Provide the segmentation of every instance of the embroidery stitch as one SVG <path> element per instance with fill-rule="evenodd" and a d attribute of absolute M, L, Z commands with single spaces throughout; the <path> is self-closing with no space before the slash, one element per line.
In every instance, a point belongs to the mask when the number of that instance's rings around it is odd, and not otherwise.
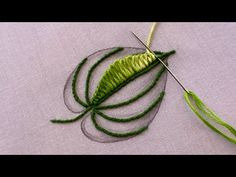
<path fill-rule="evenodd" d="M 162 66 L 161 70 L 156 74 L 156 76 L 152 83 L 145 89 L 139 93 L 134 97 L 128 100 L 121 103 L 111 105 L 101 106 L 98 105 L 102 102 L 100 101 L 95 104 L 91 103 L 89 97 L 85 102 L 81 100 L 76 91 L 76 82 L 79 75 L 80 70 L 86 62 L 88 58 L 86 58 L 78 65 L 73 77 L 72 88 L 72 93 L 75 100 L 80 104 L 86 108 L 80 115 L 74 118 L 70 119 L 55 119 L 50 122 L 57 123 L 71 123 L 76 121 L 80 119 L 84 116 L 91 110 L 91 118 L 96 129 L 108 135 L 115 137 L 131 137 L 137 135 L 146 130 L 149 126 L 144 126 L 134 131 L 130 131 L 125 133 L 117 133 L 107 130 L 97 123 L 96 118 L 96 114 L 101 115 L 101 117 L 105 119 L 110 121 L 124 123 L 133 121 L 143 117 L 159 103 L 163 99 L 164 95 L 164 91 L 160 93 L 159 97 L 151 104 L 141 113 L 131 117 L 125 118 L 120 118 L 110 117 L 100 111 L 104 109 L 109 109 L 110 107 L 115 108 L 127 105 L 135 101 L 140 98 L 148 92 L 155 86 L 165 70 Z M 139 77 L 147 73 L 154 68 L 158 66 L 161 63 L 157 61 L 149 65 L 141 61 L 138 66 L 144 68 L 138 72 L 134 73 L 133 77 L 129 77 L 130 79 L 126 82 L 122 82 L 118 88 L 120 88 L 110 92 L 109 96 L 113 94 L 123 87 L 127 84 Z M 89 69 L 87 78 L 86 83 L 87 87 L 85 91 L 85 95 L 89 93 L 89 81 L 91 76 L 94 69 L 108 57 L 118 52 L 123 50 L 123 48 L 119 47 L 114 49 L 110 52 L 106 54 L 100 59 Z M 175 53 L 175 51 L 171 51 L 169 52 L 155 52 L 158 56 L 164 60 L 169 56 Z M 134 54 L 127 57 L 131 59 L 133 55 L 138 61 L 138 56 L 141 56 L 140 59 L 143 59 L 145 53 L 138 54 Z M 117 61 L 127 60 L 126 56 L 125 58 L 116 60 Z M 103 101 L 106 99 L 104 97 L 100 99 Z"/>
<path fill-rule="evenodd" d="M 137 40 L 146 48 L 146 50 L 153 54 L 162 64 L 168 71 L 176 81 L 182 88 L 184 92 L 184 97 L 187 104 L 190 108 L 200 120 L 204 122 L 207 126 L 217 133 L 222 136 L 229 141 L 236 144 L 236 130 L 230 125 L 222 120 L 217 116 L 215 112 L 214 112 L 203 103 L 203 102 L 194 92 L 187 89 L 186 88 L 183 84 L 171 70 L 148 46 L 144 44 L 140 38 L 134 33 L 132 31 L 132 33 Z M 231 137 L 229 136 L 218 128 L 216 127 L 210 122 L 207 120 L 210 120 L 219 125 L 224 126 L 220 128 L 225 128 L 235 137 Z M 190 100 L 191 98 L 192 102 Z"/>
<path fill-rule="evenodd" d="M 90 88 L 90 81 L 94 71 L 101 64 L 115 54 L 124 50 L 122 47 L 112 48 L 111 51 L 105 54 L 90 67 L 87 74 L 85 85 L 85 100 L 81 99 L 77 92 L 77 83 L 80 71 L 87 62 L 88 57 L 82 60 L 78 65 L 73 73 L 71 86 L 73 98 L 80 105 L 85 108 L 77 117 L 69 119 L 55 119 L 50 121 L 53 123 L 71 123 L 76 121 L 89 114 L 94 127 L 99 131 L 111 137 L 121 138 L 121 140 L 135 136 L 145 131 L 152 120 L 151 118 L 146 125 L 141 125 L 133 130 L 124 131 L 120 132 L 116 132 L 108 128 L 103 127 L 97 120 L 98 115 L 105 120 L 116 123 L 125 123 L 134 122 L 140 119 L 142 119 L 156 107 L 158 108 L 155 114 L 158 112 L 159 106 L 165 94 L 163 89 L 158 96 L 142 111 L 131 116 L 117 117 L 107 115 L 104 110 L 115 109 L 127 106 L 134 103 L 149 93 L 158 83 L 165 70 L 163 66 L 155 76 L 153 80 L 142 90 L 131 98 L 114 104 L 100 105 L 114 94 L 123 89 L 126 85 L 147 74 L 152 70 L 160 65 L 160 63 L 151 52 L 146 51 L 131 54 L 115 60 L 105 71 L 96 88 L 91 99 L 89 94 Z M 175 53 L 173 49 L 172 51 L 166 52 L 155 51 L 155 54 L 163 60 L 167 59 L 171 55 Z M 149 35 L 147 42 L 150 46 L 156 24 L 157 23 L 153 23 Z M 93 140 L 97 139 L 88 133 L 84 126 L 84 119 L 81 124 L 82 132 L 89 138 Z M 113 140 L 111 141 L 99 141 L 102 142 L 114 142 L 118 140 Z M 77 113 L 68 107 L 72 112 Z M 69 79 L 65 86 L 66 87 L 69 81 Z"/>

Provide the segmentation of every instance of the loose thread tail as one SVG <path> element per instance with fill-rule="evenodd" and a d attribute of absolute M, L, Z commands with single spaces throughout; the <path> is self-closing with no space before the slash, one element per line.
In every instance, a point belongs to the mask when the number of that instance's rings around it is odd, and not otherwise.
<path fill-rule="evenodd" d="M 191 109 L 200 119 L 202 121 L 210 128 L 214 131 L 222 136 L 229 141 L 235 144 L 236 144 L 236 138 L 231 137 L 222 132 L 219 128 L 217 128 L 213 125 L 206 119 L 208 119 L 219 125 L 220 125 L 229 130 L 234 137 L 236 137 L 236 130 L 230 125 L 217 116 L 215 112 L 214 112 L 204 104 L 200 98 L 193 92 L 191 91 L 187 91 L 189 92 L 185 92 L 184 95 L 185 100 Z"/>

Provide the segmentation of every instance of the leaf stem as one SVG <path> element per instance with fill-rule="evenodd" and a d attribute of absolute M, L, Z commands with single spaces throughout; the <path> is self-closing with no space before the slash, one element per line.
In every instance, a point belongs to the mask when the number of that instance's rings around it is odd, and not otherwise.
<path fill-rule="evenodd" d="M 84 113 L 82 113 L 76 117 L 71 119 L 57 119 L 49 120 L 53 123 L 57 123 L 61 124 L 70 123 L 74 122 L 80 119 L 88 112 L 93 108 L 89 107 L 82 112 Z"/>

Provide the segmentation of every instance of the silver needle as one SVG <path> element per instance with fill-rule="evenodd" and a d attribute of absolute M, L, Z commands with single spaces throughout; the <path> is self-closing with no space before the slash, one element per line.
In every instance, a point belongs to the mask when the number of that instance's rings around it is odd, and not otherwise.
<path fill-rule="evenodd" d="M 158 57 L 147 45 L 143 43 L 141 39 L 139 39 L 139 38 L 135 33 L 131 31 L 131 32 L 138 41 L 151 53 L 159 60 L 168 71 L 179 84 L 183 89 L 185 92 L 189 93 L 188 90 L 187 90 L 176 76 L 169 68 L 163 61 L 159 58 Z"/>

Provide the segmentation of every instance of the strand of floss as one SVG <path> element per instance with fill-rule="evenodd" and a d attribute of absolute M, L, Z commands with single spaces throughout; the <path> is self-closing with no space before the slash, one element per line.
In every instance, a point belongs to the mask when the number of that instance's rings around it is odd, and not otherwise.
<path fill-rule="evenodd" d="M 146 45 L 149 47 L 151 47 L 151 44 L 154 37 L 154 33 L 156 29 L 157 25 L 156 21 L 155 23 L 154 21 L 151 26 L 150 31 L 148 36 Z"/>
<path fill-rule="evenodd" d="M 236 132 L 235 128 L 230 125 L 224 121 L 218 116 L 217 116 L 215 112 L 213 111 L 203 103 L 201 99 L 192 91 L 185 91 L 184 94 L 184 98 L 187 104 L 190 108 L 201 121 L 211 129 L 229 141 L 235 144 L 236 144 Z M 147 45 L 150 49 L 151 42 L 153 39 L 154 32 L 156 28 L 157 23 L 155 22 L 154 22 L 151 27 L 151 28 L 147 42 Z M 218 128 L 211 123 L 210 121 L 223 127 L 224 128 L 226 128 L 233 137 L 224 132 L 219 128 Z"/>

